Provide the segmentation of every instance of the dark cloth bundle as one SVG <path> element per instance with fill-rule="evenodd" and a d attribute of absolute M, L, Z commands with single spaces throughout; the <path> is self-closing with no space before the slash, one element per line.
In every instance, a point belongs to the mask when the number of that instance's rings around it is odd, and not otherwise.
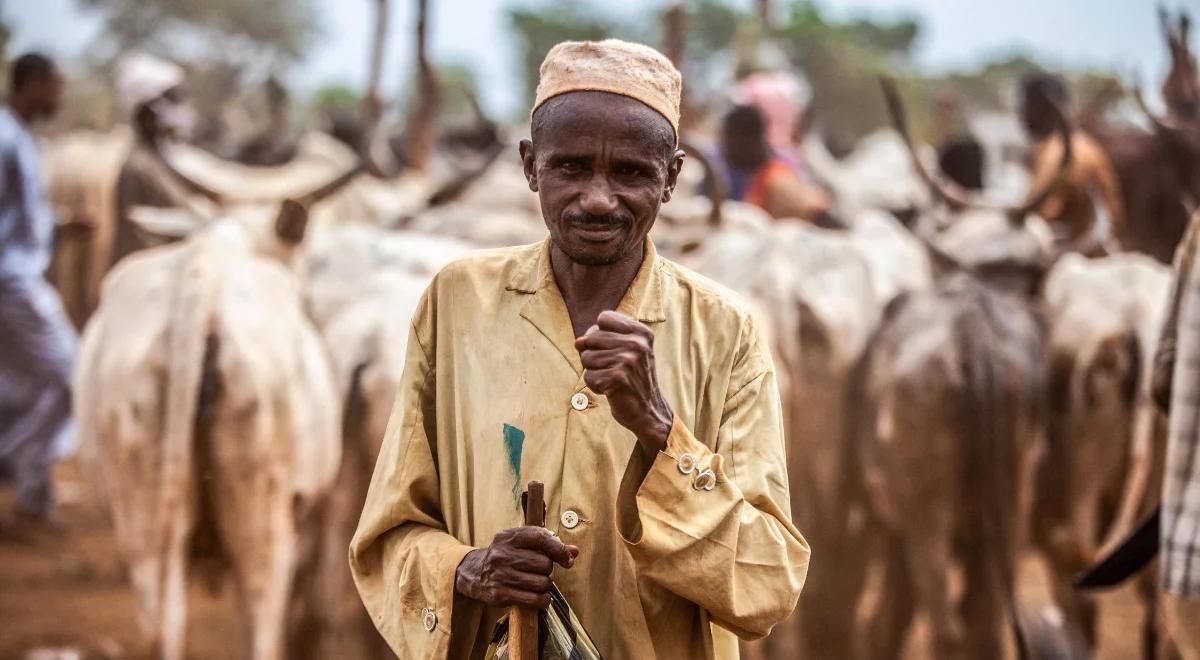
<path fill-rule="evenodd" d="M 603 660 L 601 655 L 578 619 L 557 587 L 552 584 L 550 592 L 551 604 L 549 608 L 539 611 L 539 659 L 544 660 Z M 509 659 L 508 642 L 509 617 L 506 613 L 496 624 L 486 656 L 486 660 L 505 660 Z"/>

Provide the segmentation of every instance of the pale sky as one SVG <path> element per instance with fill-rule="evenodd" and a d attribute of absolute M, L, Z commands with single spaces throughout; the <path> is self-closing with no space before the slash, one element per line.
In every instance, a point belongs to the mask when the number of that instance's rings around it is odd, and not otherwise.
<path fill-rule="evenodd" d="M 1129 78 L 1138 73 L 1145 80 L 1161 80 L 1168 61 L 1158 30 L 1154 0 L 819 0 L 819 4 L 837 17 L 919 15 L 924 25 L 917 51 L 917 63 L 934 71 L 973 65 L 990 56 L 1019 51 L 1029 52 L 1048 65 L 1085 65 L 1113 70 Z M 431 42 L 436 60 L 463 62 L 472 68 L 481 84 L 484 102 L 494 114 L 508 115 L 519 110 L 522 102 L 516 42 L 509 35 L 505 9 L 515 5 L 542 5 L 551 0 L 432 0 Z M 359 88 L 366 76 L 368 38 L 374 0 L 314 0 L 323 20 L 322 34 L 309 57 L 288 75 L 291 83 L 310 90 L 335 81 Z M 97 17 L 78 8 L 77 0 L 0 0 L 0 9 L 14 29 L 12 52 L 35 48 L 66 58 L 80 55 L 100 29 Z M 394 89 L 407 75 L 414 1 L 393 0 L 392 35 L 384 77 L 386 89 Z M 603 4 L 611 15 L 645 15 L 649 9 L 668 5 L 667 0 L 605 0 Z M 1200 0 L 1166 0 L 1168 7 L 1188 9 L 1200 20 Z M 747 8 L 753 0 L 732 0 Z"/>

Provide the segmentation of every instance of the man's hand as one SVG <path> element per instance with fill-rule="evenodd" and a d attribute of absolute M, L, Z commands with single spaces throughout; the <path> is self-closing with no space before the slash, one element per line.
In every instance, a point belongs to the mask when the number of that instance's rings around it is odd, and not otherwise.
<path fill-rule="evenodd" d="M 579 553 L 578 547 L 565 544 L 545 528 L 530 526 L 512 528 L 498 532 L 490 546 L 472 551 L 466 555 L 457 568 L 455 583 L 456 593 L 491 606 L 504 607 L 515 605 L 544 608 L 550 605 L 548 592 L 552 583 L 549 577 L 555 563 L 570 569 Z"/>
<path fill-rule="evenodd" d="M 584 336 L 577 339 L 575 345 L 580 352 L 585 382 L 593 391 L 606 396 L 614 419 L 635 434 L 643 450 L 652 457 L 665 447 L 674 415 L 658 387 L 653 348 L 653 333 L 646 325 L 614 311 L 605 311 L 600 314 L 595 325 L 590 328 Z"/>

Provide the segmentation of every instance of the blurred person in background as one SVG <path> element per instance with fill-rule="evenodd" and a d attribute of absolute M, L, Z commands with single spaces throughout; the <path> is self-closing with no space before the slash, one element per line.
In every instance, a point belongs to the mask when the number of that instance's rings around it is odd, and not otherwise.
<path fill-rule="evenodd" d="M 1200 660 L 1200 421 L 1200 402 L 1196 399 L 1200 386 L 1200 273 L 1196 261 L 1197 242 L 1200 238 L 1200 213 L 1195 213 L 1175 258 L 1172 298 L 1155 358 L 1153 383 L 1156 402 L 1168 416 L 1168 435 L 1161 509 L 1160 534 L 1160 564 L 1164 617 L 1172 639 L 1184 660 Z"/>
<path fill-rule="evenodd" d="M 122 109 L 129 114 L 134 133 L 134 142 L 118 176 L 116 196 L 116 221 L 110 267 L 133 252 L 159 244 L 164 240 L 140 231 L 131 217 L 131 211 L 138 206 L 158 208 L 190 208 L 196 195 L 213 197 L 212 193 L 177 175 L 164 162 L 163 148 L 172 140 L 187 136 L 194 121 L 184 90 L 185 75 L 183 69 L 177 65 L 142 53 L 132 53 L 123 57 L 117 68 L 117 93 Z"/>
<path fill-rule="evenodd" d="M 1124 223 L 1125 210 L 1116 173 L 1109 158 L 1097 143 L 1083 131 L 1073 130 L 1071 139 L 1072 161 L 1064 179 L 1056 186 L 1050 197 L 1035 210 L 1055 229 L 1056 234 L 1067 249 L 1090 254 L 1114 253 L 1120 249 L 1117 240 Z M 1055 105 L 1066 112 L 1070 100 L 1066 84 L 1059 76 L 1044 73 L 1030 74 L 1022 81 L 1020 115 L 1022 123 L 1033 144 L 1029 190 L 1041 190 L 1056 177 L 1063 147 L 1055 132 Z"/>
<path fill-rule="evenodd" d="M 793 164 L 773 148 L 768 136 L 768 127 L 763 115 L 757 107 L 749 105 L 737 105 L 728 112 L 722 123 L 720 148 L 716 162 L 724 177 L 730 198 L 749 203 L 762 208 L 774 218 L 797 218 L 819 224 L 827 224 L 830 199 L 825 191 L 801 178 Z"/>
<path fill-rule="evenodd" d="M 56 232 L 87 231 L 88 220 L 75 217 L 57 227 L 43 187 L 38 154 L 30 126 L 53 117 L 60 108 L 65 81 L 55 63 L 43 55 L 32 53 L 17 58 L 12 65 L 9 104 L 0 110 L 0 277 L 0 473 L 16 482 L 16 517 L 13 528 L 50 521 L 54 503 L 51 469 L 55 458 L 73 450 L 70 383 L 77 338 L 56 290 L 45 280 Z"/>

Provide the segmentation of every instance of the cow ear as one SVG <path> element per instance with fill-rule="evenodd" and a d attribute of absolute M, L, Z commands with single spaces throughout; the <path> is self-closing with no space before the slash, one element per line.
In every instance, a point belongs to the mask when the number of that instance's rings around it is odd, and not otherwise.
<path fill-rule="evenodd" d="M 277 238 L 284 243 L 293 246 L 302 242 L 305 236 L 309 219 L 309 212 L 305 205 L 295 200 L 289 198 L 282 201 L 275 223 L 274 230 Z"/>

